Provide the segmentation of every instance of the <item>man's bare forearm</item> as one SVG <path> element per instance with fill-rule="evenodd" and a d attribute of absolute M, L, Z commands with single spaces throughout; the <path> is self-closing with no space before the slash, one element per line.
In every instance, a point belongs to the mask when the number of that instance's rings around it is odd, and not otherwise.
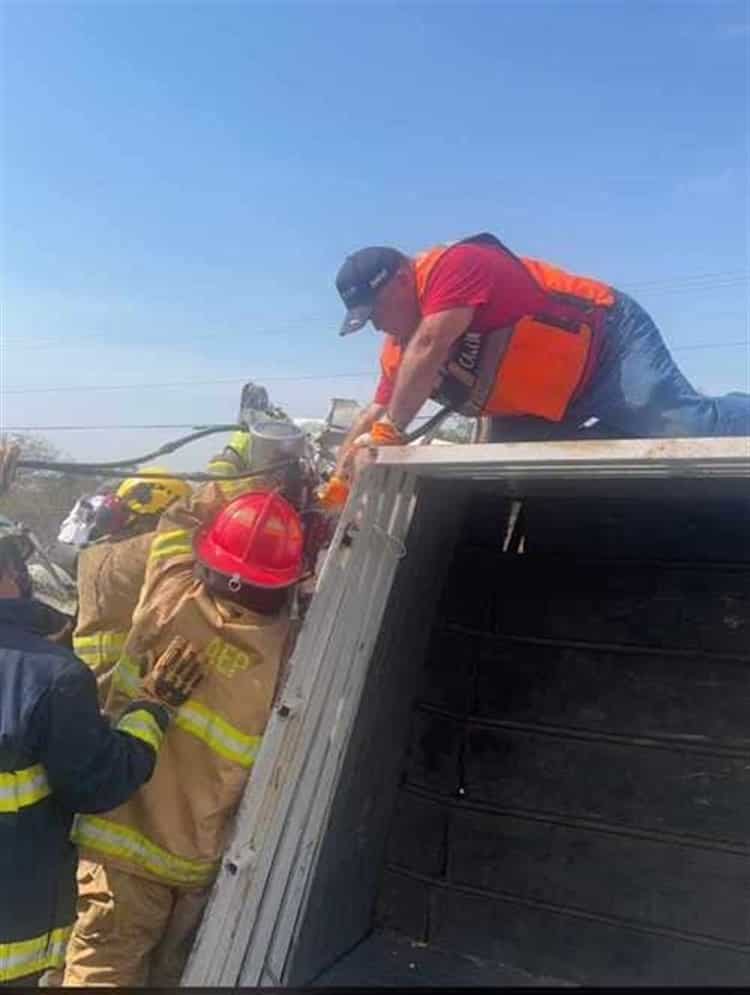
<path fill-rule="evenodd" d="M 418 347 L 414 351 L 410 348 L 404 355 L 392 397 L 387 409 L 388 415 L 393 423 L 404 431 L 429 397 L 445 357 L 441 353 Z"/>
<path fill-rule="evenodd" d="M 468 327 L 474 312 L 474 308 L 456 308 L 424 318 L 405 351 L 399 369 L 393 394 L 387 410 L 391 421 L 402 430 L 406 428 L 430 396 L 438 380 L 441 368 L 448 359 L 456 342 Z"/>

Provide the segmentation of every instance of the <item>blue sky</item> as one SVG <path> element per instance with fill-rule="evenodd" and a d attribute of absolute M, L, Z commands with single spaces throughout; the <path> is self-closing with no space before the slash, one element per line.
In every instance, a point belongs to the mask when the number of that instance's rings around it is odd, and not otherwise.
<path fill-rule="evenodd" d="M 335 334 L 341 311 L 332 282 L 343 255 L 362 245 L 385 243 L 410 251 L 488 229 L 518 251 L 602 278 L 632 293 L 653 313 L 687 375 L 707 392 L 750 387 L 747 348 L 704 344 L 743 341 L 748 334 L 748 86 L 750 34 L 747 2 L 447 3 L 39 3 L 30 1 L 2 6 L 2 262 L 3 278 L 2 421 L 5 426 L 207 422 L 233 419 L 239 383 L 93 391 L 48 389 L 257 378 L 296 416 L 322 415 L 332 394 L 367 399 L 375 379 L 379 337 L 371 331 L 341 341 Z M 45 432 L 76 458 L 120 457 L 165 440 L 170 432 Z M 207 450 L 194 449 L 173 465 L 197 464 Z"/>

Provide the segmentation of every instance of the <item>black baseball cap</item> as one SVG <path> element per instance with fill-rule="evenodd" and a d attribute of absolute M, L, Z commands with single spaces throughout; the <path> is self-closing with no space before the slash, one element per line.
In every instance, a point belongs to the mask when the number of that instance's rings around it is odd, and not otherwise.
<path fill-rule="evenodd" d="M 371 317 L 376 294 L 383 285 L 393 277 L 405 260 L 404 254 L 395 249 L 387 247 L 366 247 L 348 256 L 338 272 L 336 279 L 336 287 L 347 309 L 347 313 L 339 333 L 343 336 L 360 330 Z"/>

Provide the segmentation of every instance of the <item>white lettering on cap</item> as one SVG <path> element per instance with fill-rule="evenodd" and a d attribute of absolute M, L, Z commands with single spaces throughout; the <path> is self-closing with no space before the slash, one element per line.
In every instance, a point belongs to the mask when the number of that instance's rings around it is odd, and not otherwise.
<path fill-rule="evenodd" d="M 387 269 L 383 268 L 369 281 L 369 285 L 372 290 L 376 288 L 388 278 L 389 274 Z"/>

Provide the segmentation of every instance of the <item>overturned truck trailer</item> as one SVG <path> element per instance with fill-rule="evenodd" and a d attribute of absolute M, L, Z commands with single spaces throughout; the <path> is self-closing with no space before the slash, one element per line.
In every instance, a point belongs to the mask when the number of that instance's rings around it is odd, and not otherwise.
<path fill-rule="evenodd" d="M 750 972 L 750 439 L 484 445 L 383 451 L 350 500 L 294 654 L 289 678 L 271 722 L 183 983 L 189 985 L 394 985 L 746 984 Z M 348 523 L 359 508 L 363 515 L 351 545 Z"/>

